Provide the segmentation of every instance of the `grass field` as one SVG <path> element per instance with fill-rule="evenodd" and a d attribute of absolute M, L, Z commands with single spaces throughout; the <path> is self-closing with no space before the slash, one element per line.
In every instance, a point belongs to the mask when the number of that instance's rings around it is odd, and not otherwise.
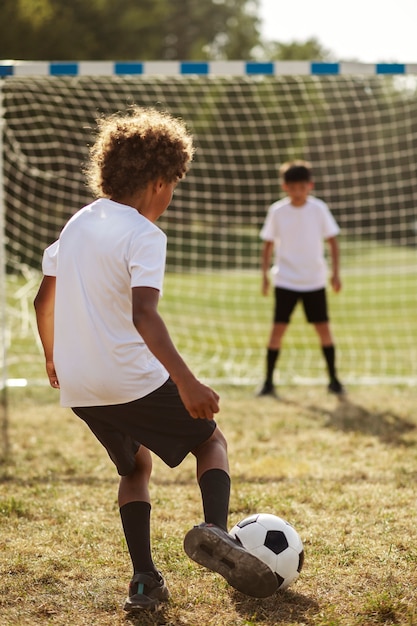
<path fill-rule="evenodd" d="M 131 620 L 121 609 L 131 572 L 117 511 L 117 477 L 106 454 L 72 413 L 59 408 L 57 394 L 47 386 L 32 304 L 41 276 L 26 268 L 24 277 L 10 276 L 7 287 L 8 377 L 42 384 L 8 389 L 10 457 L 0 464 L 0 626 L 42 625 L 77 626 L 131 624 L 178 626 L 368 626 L 376 624 L 417 626 L 417 550 L 416 546 L 417 416 L 415 412 L 415 384 L 417 380 L 416 250 L 355 244 L 342 252 L 344 291 L 337 296 L 329 294 L 333 326 L 337 339 L 340 375 L 350 391 L 347 401 L 339 402 L 325 393 L 324 365 L 312 330 L 297 310 L 280 361 L 279 400 L 253 398 L 263 374 L 265 345 L 271 318 L 272 300 L 259 296 L 259 274 L 254 272 L 168 274 L 160 309 L 181 352 L 205 381 L 221 381 L 222 408 L 218 421 L 229 440 L 232 480 L 230 526 L 252 512 L 270 512 L 284 517 L 296 526 L 305 544 L 306 560 L 300 579 L 292 588 L 265 600 L 247 598 L 230 589 L 222 579 L 190 562 L 182 550 L 183 535 L 202 517 L 192 458 L 170 471 L 156 458 L 153 482 L 153 540 L 157 565 L 164 571 L 173 598 L 161 614 Z M 355 383 L 368 380 L 375 384 L 368 386 Z M 374 383 L 389 380 L 391 385 Z"/>
<path fill-rule="evenodd" d="M 340 374 L 345 383 L 393 381 L 416 384 L 417 380 L 417 293 L 415 287 L 417 260 L 415 249 L 364 242 L 342 242 L 342 265 L 343 291 L 336 295 L 329 290 L 329 308 L 337 345 Z M 272 318 L 273 298 L 260 296 L 260 272 L 244 272 L 190 273 L 167 273 L 160 309 L 176 343 L 194 370 L 205 379 L 214 382 L 258 385 L 263 377 L 266 344 Z M 7 287 L 8 299 L 8 374 L 10 378 L 23 378 L 31 380 L 44 380 L 44 370 L 34 317 L 32 304 L 40 279 L 39 273 L 26 268 L 24 277 L 10 276 Z M 310 382 L 321 383 L 325 381 L 324 362 L 319 350 L 314 330 L 305 322 L 302 310 L 298 306 L 286 337 L 279 365 L 279 382 L 285 384 Z"/>
<path fill-rule="evenodd" d="M 283 388 L 280 400 L 254 398 L 252 387 L 220 387 L 221 411 L 217 419 L 229 442 L 232 479 L 230 526 L 252 512 L 270 512 L 286 518 L 296 527 L 304 542 L 306 558 L 302 573 L 294 587 L 263 600 L 248 598 L 230 589 L 220 576 L 204 570 L 187 558 L 182 549 L 183 536 L 190 526 L 201 520 L 201 507 L 192 458 L 187 458 L 181 466 L 171 471 L 155 458 L 152 486 L 153 507 L 152 534 L 156 564 L 163 570 L 173 598 L 160 614 L 133 619 L 125 616 L 122 607 L 131 573 L 129 557 L 123 541 L 116 500 L 117 476 L 105 452 L 73 413 L 58 407 L 56 392 L 47 388 L 9 389 L 10 459 L 0 465 L 0 623 L 4 626 L 44 625 L 75 626 L 139 625 L 194 626 L 326 626 L 417 625 L 417 548 L 416 544 L 417 420 L 414 391 L 399 387 L 352 387 L 344 403 L 326 394 L 322 386 Z"/>

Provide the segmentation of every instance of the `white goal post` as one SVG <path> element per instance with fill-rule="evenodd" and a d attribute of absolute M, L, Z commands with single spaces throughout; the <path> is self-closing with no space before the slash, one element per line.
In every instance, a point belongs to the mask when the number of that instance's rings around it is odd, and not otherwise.
<path fill-rule="evenodd" d="M 7 407 L 8 403 L 7 392 L 7 383 L 8 379 L 7 370 L 7 339 L 6 326 L 7 322 L 6 309 L 6 260 L 5 237 L 5 212 L 3 174 L 3 137 L 5 118 L 3 104 L 2 81 L 0 81 L 0 355 L 1 369 L 0 392 L 0 428 L 1 432 L 0 453 L 0 460 L 4 460 L 9 455 L 8 418 L 8 414 Z"/>
<path fill-rule="evenodd" d="M 417 223 L 415 169 L 417 142 L 417 65 L 291 62 L 76 62 L 72 63 L 0 61 L 3 131 L 0 146 L 0 195 L 7 276 L 2 279 L 10 286 L 6 305 L 12 313 L 2 320 L 2 353 L 8 356 L 8 379 L 36 381 L 43 376 L 43 363 L 30 302 L 39 277 L 42 250 L 57 237 L 67 218 L 91 199 L 82 172 L 98 115 L 124 110 L 131 104 L 163 108 L 184 119 L 194 134 L 197 152 L 187 178 L 179 185 L 170 208 L 158 223 L 168 234 L 167 277 L 160 309 L 181 352 L 202 380 L 257 385 L 263 378 L 266 345 L 272 317 L 273 299 L 260 296 L 260 231 L 268 206 L 281 195 L 277 173 L 280 163 L 298 157 L 313 162 L 316 195 L 326 201 L 341 227 L 341 268 L 344 287 L 339 295 L 329 293 L 331 318 L 337 346 L 340 377 L 347 383 L 417 383 L 417 291 L 415 287 L 417 267 Z M 325 380 L 324 364 L 313 332 L 297 310 L 279 360 L 279 383 L 321 383 Z"/>

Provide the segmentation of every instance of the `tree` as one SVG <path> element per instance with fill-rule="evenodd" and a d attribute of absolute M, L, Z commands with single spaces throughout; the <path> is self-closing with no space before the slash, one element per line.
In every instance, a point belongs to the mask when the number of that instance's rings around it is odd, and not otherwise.
<path fill-rule="evenodd" d="M 206 58 L 251 58 L 253 48 L 260 43 L 259 20 L 257 16 L 258 0 L 117 0 L 70 0 L 2 0 L 0 7 L 0 58 L 35 60 L 50 59 L 56 60 L 157 59 L 200 60 Z"/>
<path fill-rule="evenodd" d="M 314 37 L 302 42 L 293 41 L 289 43 L 282 43 L 273 41 L 263 43 L 261 47 L 261 53 L 264 58 L 272 60 L 288 61 L 299 60 L 322 61 L 327 61 L 332 60 L 332 53 L 321 45 L 322 44 Z"/>

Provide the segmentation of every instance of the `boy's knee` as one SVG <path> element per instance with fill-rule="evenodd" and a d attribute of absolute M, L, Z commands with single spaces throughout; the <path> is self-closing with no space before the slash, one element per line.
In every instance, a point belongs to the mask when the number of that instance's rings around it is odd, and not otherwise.
<path fill-rule="evenodd" d="M 193 454 L 197 456 L 201 451 L 206 450 L 211 447 L 216 447 L 218 446 L 222 448 L 227 452 L 227 441 L 225 437 L 217 426 L 212 434 L 208 439 L 203 442 L 192 451 Z"/>
<path fill-rule="evenodd" d="M 140 446 L 135 456 L 135 466 L 132 473 L 146 474 L 150 476 L 152 472 L 152 458 L 149 450 L 143 446 Z"/>
<path fill-rule="evenodd" d="M 216 443 L 220 445 L 226 450 L 227 450 L 227 442 L 226 438 L 220 429 L 217 427 L 212 436 L 214 438 Z"/>

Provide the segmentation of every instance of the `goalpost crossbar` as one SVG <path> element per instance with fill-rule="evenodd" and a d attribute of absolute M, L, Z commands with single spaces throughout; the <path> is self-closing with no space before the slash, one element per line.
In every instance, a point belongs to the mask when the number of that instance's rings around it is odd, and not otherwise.
<path fill-rule="evenodd" d="M 417 63 L 374 63 L 340 62 L 290 61 L 79 61 L 75 62 L 67 61 L 5 61 L 0 61 L 0 77 L 19 76 L 106 76 L 114 75 L 159 76 L 275 76 L 289 75 L 293 76 L 358 75 L 410 75 L 417 74 Z"/>

